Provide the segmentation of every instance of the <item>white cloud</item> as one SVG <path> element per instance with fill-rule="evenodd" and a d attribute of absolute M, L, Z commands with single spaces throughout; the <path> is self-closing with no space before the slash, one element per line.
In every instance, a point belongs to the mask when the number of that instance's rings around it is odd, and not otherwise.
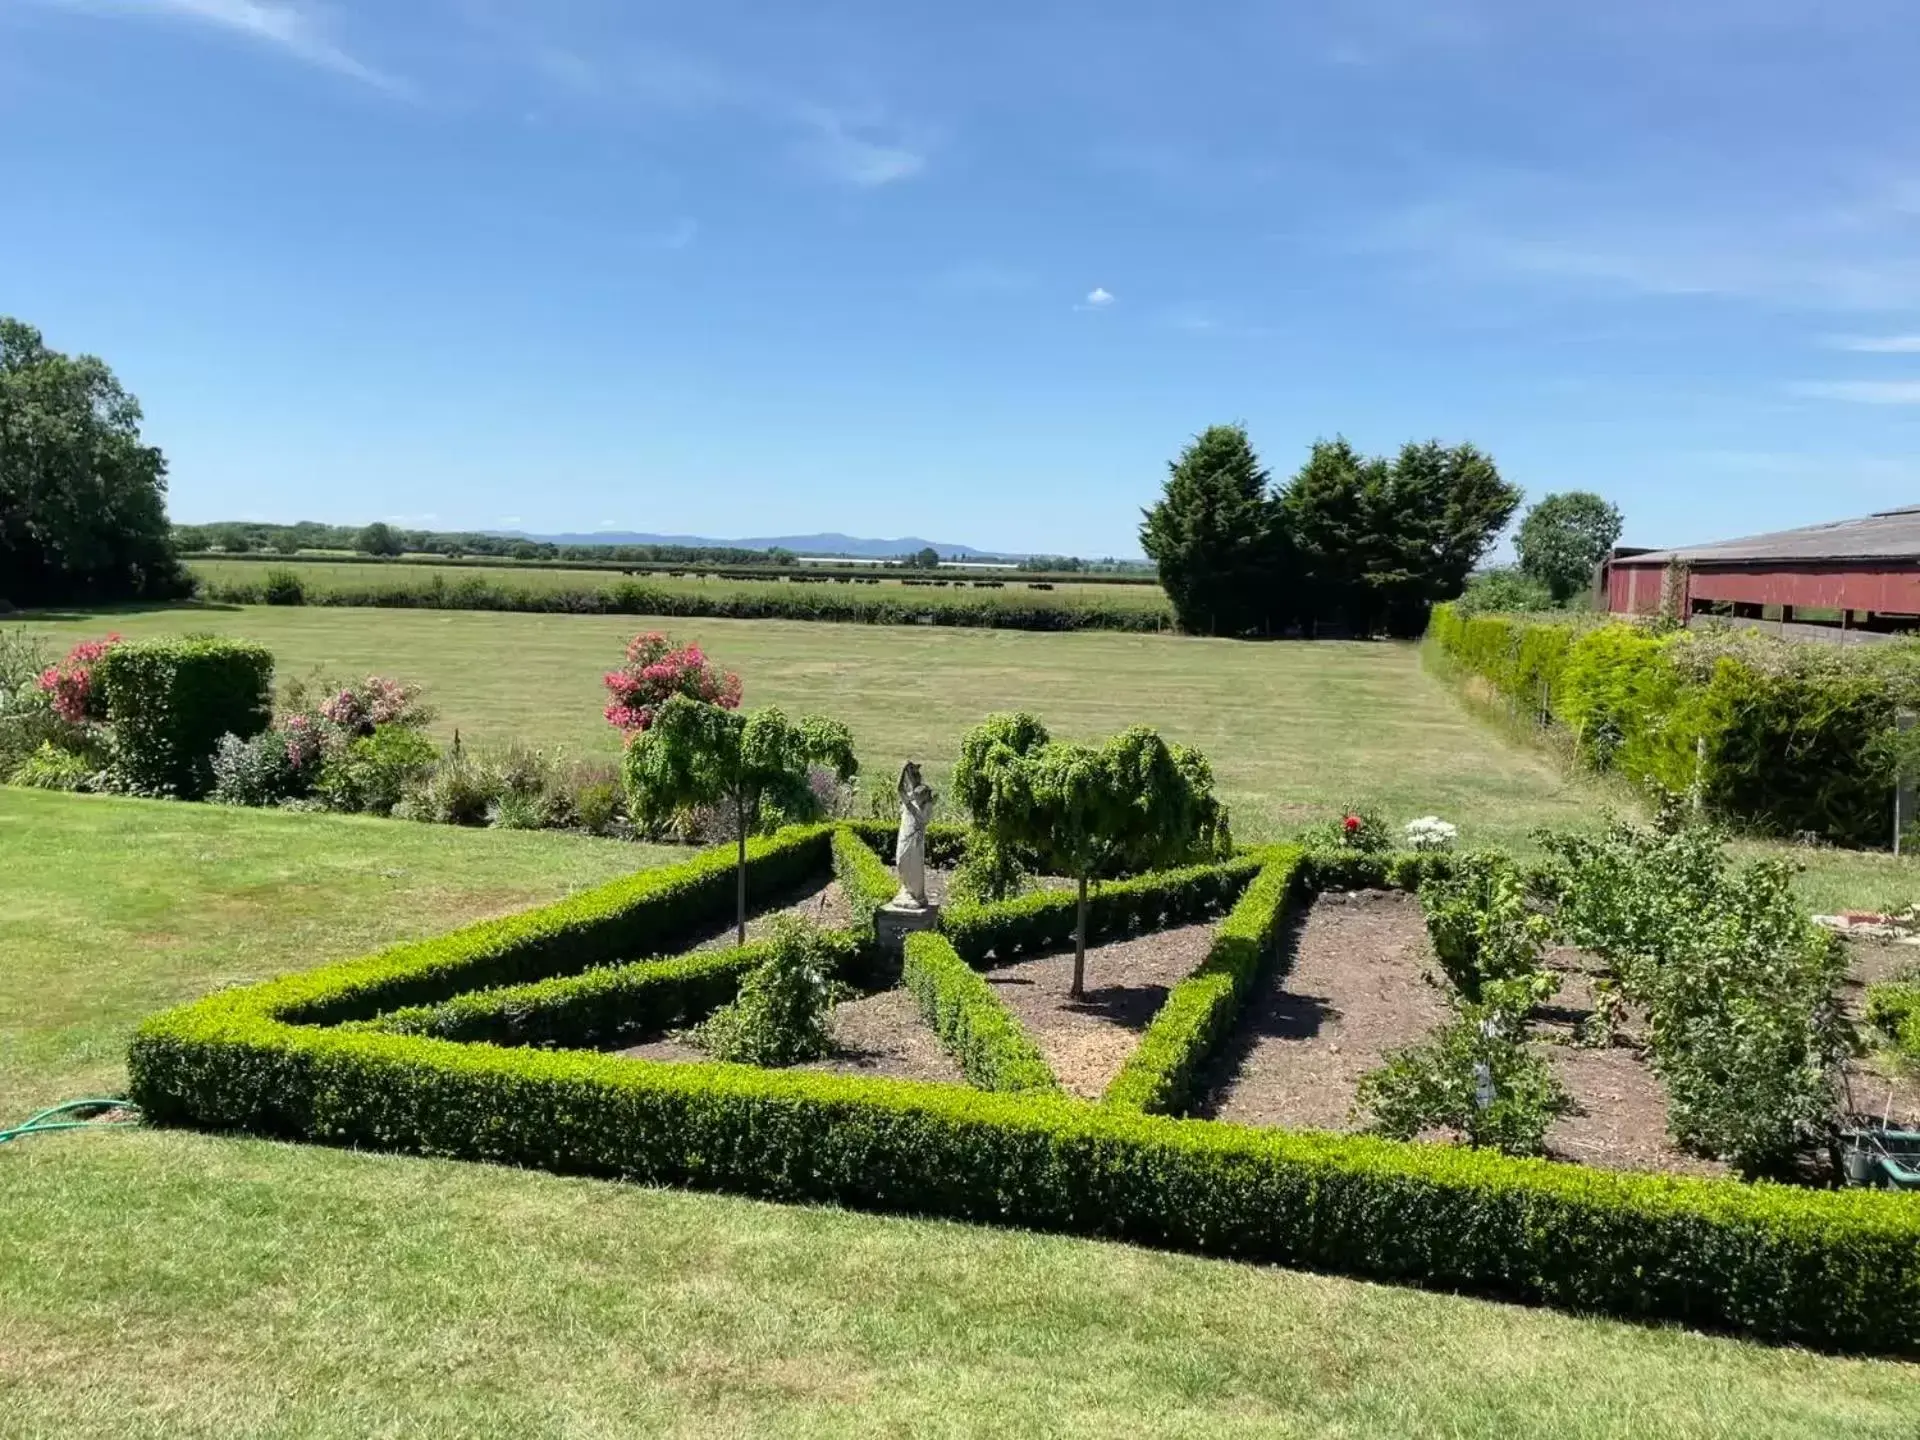
<path fill-rule="evenodd" d="M 677 251 L 686 249 L 693 245 L 699 234 L 699 225 L 692 217 L 680 217 L 648 238 L 647 242 L 650 248 L 669 251 Z"/>
<path fill-rule="evenodd" d="M 1115 296 L 1103 287 L 1097 286 L 1087 294 L 1083 303 L 1085 308 L 1092 309 L 1103 309 L 1112 305 L 1115 300 Z"/>
<path fill-rule="evenodd" d="M 1833 348 L 1862 353 L 1905 354 L 1920 353 L 1920 335 L 1891 335 L 1887 336 L 1841 336 L 1831 338 L 1827 343 Z"/>
<path fill-rule="evenodd" d="M 1809 398 L 1882 405 L 1920 405 L 1920 380 L 1895 380 L 1891 381 L 1853 381 L 1799 382 L 1788 387 L 1791 393 Z"/>
<path fill-rule="evenodd" d="M 859 188 L 876 188 L 915 176 L 926 167 L 926 155 L 902 142 L 857 133 L 875 127 L 856 124 L 838 113 L 808 105 L 797 112 L 801 122 L 811 133 L 799 146 L 799 154 L 813 168 L 835 181 Z"/>
<path fill-rule="evenodd" d="M 360 61 L 334 41 L 321 14 L 311 6 L 291 0 L 145 0 L 145 4 L 125 0 L 57 0 L 68 8 L 133 15 L 163 16 L 220 29 L 272 47 L 296 59 L 395 94 L 409 94 L 409 87 L 403 82 Z"/>

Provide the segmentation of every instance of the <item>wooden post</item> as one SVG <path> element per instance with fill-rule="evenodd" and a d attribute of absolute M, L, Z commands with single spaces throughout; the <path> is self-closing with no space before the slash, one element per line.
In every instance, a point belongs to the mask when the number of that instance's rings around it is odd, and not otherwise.
<path fill-rule="evenodd" d="M 1912 777 L 1904 767 L 1896 779 L 1893 830 L 1893 853 L 1897 857 L 1902 856 L 1904 833 L 1913 822 L 1916 796 Z M 1915 728 L 1916 714 L 1912 710 L 1901 708 L 1896 710 L 1895 719 L 1896 730 L 1904 734 Z"/>

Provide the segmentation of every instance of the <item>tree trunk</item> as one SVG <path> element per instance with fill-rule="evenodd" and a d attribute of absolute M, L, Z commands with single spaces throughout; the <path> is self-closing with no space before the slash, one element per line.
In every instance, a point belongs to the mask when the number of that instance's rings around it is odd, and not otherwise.
<path fill-rule="evenodd" d="M 744 799 L 736 799 L 737 836 L 736 892 L 737 944 L 743 946 L 747 943 L 746 925 L 747 921 L 746 898 L 747 827 L 746 812 Z"/>
<path fill-rule="evenodd" d="M 1070 997 L 1076 1000 L 1084 999 L 1084 977 L 1088 908 L 1088 880 L 1083 876 L 1078 879 L 1078 898 L 1076 922 L 1074 966 Z"/>

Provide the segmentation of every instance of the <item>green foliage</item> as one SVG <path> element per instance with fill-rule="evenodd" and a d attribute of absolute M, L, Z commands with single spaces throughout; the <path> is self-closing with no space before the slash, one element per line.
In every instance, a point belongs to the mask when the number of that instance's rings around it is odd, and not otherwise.
<path fill-rule="evenodd" d="M 717 1060 L 764 1066 L 787 1066 L 825 1057 L 833 1050 L 830 1016 L 835 999 L 830 977 L 850 960 L 853 944 L 847 935 L 822 931 L 804 919 L 784 915 L 776 917 L 759 963 L 745 976 L 737 999 L 719 1009 L 690 1033 L 693 1041 Z"/>
<path fill-rule="evenodd" d="M 165 461 L 158 449 L 141 443 L 141 409 L 99 358 L 67 355 L 47 348 L 39 331 L 18 320 L 0 316 L 0 600 L 19 606 L 177 598 L 191 589 L 174 556 L 165 510 Z"/>
<path fill-rule="evenodd" d="M 1267 618 L 1267 589 L 1277 562 L 1273 503 L 1268 488 L 1269 479 L 1241 426 L 1215 425 L 1194 438 L 1172 464 L 1162 499 L 1146 511 L 1140 534 L 1142 549 L 1157 564 L 1159 577 L 1183 629 L 1190 633 L 1236 635 L 1262 628 Z"/>
<path fill-rule="evenodd" d="M 1546 584 L 1514 566 L 1496 566 L 1477 572 L 1470 576 L 1456 606 L 1465 615 L 1552 611 L 1558 606 L 1553 590 Z"/>
<path fill-rule="evenodd" d="M 945 937 L 930 931 L 906 937 L 902 982 L 918 1002 L 921 1013 L 972 1085 L 982 1090 L 1004 1092 L 1056 1092 L 1059 1087 L 1055 1076 L 1019 1021 L 980 974 L 965 963 Z"/>
<path fill-rule="evenodd" d="M 1903 1059 L 1911 1063 L 1920 1064 L 1920 976 L 1901 980 L 1883 982 L 1870 986 L 1867 992 L 1865 1016 L 1867 1021 Z"/>
<path fill-rule="evenodd" d="M 1522 572 L 1548 589 L 1555 603 L 1565 603 L 1589 589 L 1597 566 L 1611 551 L 1621 532 L 1622 518 L 1618 508 L 1589 491 L 1572 491 L 1549 494 L 1528 511 L 1518 530 L 1514 544 Z"/>
<path fill-rule="evenodd" d="M 1480 1001 L 1485 983 L 1526 977 L 1538 971 L 1543 950 L 1551 935 L 1550 921 L 1530 907 L 1524 877 L 1517 863 L 1501 852 L 1481 851 L 1457 856 L 1448 872 L 1431 876 L 1420 888 L 1420 896 L 1435 957 L 1454 988 L 1471 1003 Z"/>
<path fill-rule="evenodd" d="M 1705 827 L 1682 827 L 1671 809 L 1662 828 L 1650 831 L 1617 822 L 1601 834 L 1546 835 L 1542 841 L 1557 860 L 1558 927 L 1568 940 L 1598 952 L 1614 970 L 1627 998 L 1647 1009 L 1652 1061 L 1668 1092 L 1670 1129 L 1682 1145 L 1727 1159 L 1748 1174 L 1779 1172 L 1830 1138 L 1837 1110 L 1840 1067 L 1855 1040 L 1837 999 L 1847 966 L 1838 938 L 1814 926 L 1792 893 L 1790 869 L 1779 861 L 1757 860 L 1736 869 L 1725 855 L 1723 836 Z"/>
<path fill-rule="evenodd" d="M 835 827 L 832 843 L 834 873 L 854 912 L 848 930 L 861 947 L 871 947 L 875 942 L 875 912 L 890 902 L 899 889 L 895 876 L 868 842 L 853 828 L 845 825 Z"/>
<path fill-rule="evenodd" d="M 638 1062 L 578 1051 L 481 1045 L 337 1026 L 406 1005 L 442 1003 L 460 993 L 574 974 L 618 956 L 676 944 L 690 918 L 725 908 L 728 857 L 709 854 L 670 870 L 643 873 L 536 911 L 254 986 L 223 990 L 144 1024 L 129 1059 L 132 1094 L 151 1120 L 608 1177 L 1060 1231 L 1638 1317 L 1668 1318 L 1802 1343 L 1920 1354 L 1920 1212 L 1898 1196 L 1622 1174 L 1459 1149 L 1181 1121 L 1051 1098 L 802 1071 Z M 756 863 L 825 864 L 825 829 L 754 841 Z"/>
<path fill-rule="evenodd" d="M 391 526 L 384 522 L 374 522 L 361 529 L 355 541 L 355 548 L 366 555 L 390 557 L 404 553 L 404 544 Z"/>
<path fill-rule="evenodd" d="M 1013 898 L 1023 890 L 1031 877 L 1031 869 L 1015 848 L 999 843 L 985 831 L 973 830 L 968 833 L 965 851 L 949 882 L 948 893 L 951 900 L 962 903 L 989 904 Z"/>
<path fill-rule="evenodd" d="M 267 605 L 300 606 L 306 604 L 306 587 L 298 573 L 288 568 L 276 568 L 268 571 L 263 582 L 261 598 Z"/>
<path fill-rule="evenodd" d="M 1176 984 L 1102 1098 L 1105 1105 L 1149 1113 L 1178 1114 L 1191 1101 L 1200 1073 L 1236 1024 L 1249 992 L 1273 957 L 1278 931 L 1300 889 L 1306 862 L 1298 849 L 1283 846 L 1257 855 L 1261 868 L 1213 934 L 1206 957 L 1193 973 Z"/>
<path fill-rule="evenodd" d="M 1036 857 L 1039 864 L 1078 882 L 1078 913 L 1083 930 L 1091 880 L 1230 851 L 1226 814 L 1213 794 L 1211 767 L 1200 753 L 1167 743 L 1148 727 L 1135 727 L 1097 747 L 1052 741 L 1032 716 L 995 716 L 964 738 L 955 785 L 981 833 L 996 847 Z M 1084 994 L 1085 935 L 1076 934 L 1072 996 Z"/>
<path fill-rule="evenodd" d="M 13 767 L 6 777 L 6 783 L 29 788 L 63 791 L 78 791 L 92 788 L 99 775 L 98 768 L 83 755 L 57 746 L 48 740 Z"/>
<path fill-rule="evenodd" d="M 1491 459 L 1470 445 L 1408 444 L 1393 459 L 1362 457 L 1343 439 L 1316 443 L 1304 466 L 1278 496 L 1281 523 L 1298 558 L 1302 589 L 1298 605 L 1303 618 L 1339 624 L 1356 634 L 1417 635 L 1425 628 L 1432 605 L 1456 597 L 1520 503 L 1521 491 L 1502 480 Z"/>
<path fill-rule="evenodd" d="M 121 643 L 107 650 L 94 668 L 113 738 L 113 766 L 124 784 L 137 791 L 197 800 L 213 785 L 212 762 L 222 736 L 230 733 L 246 739 L 266 729 L 271 715 L 272 654 L 262 646 L 211 636 L 188 636 Z"/>
<path fill-rule="evenodd" d="M 1510 699 L 1567 727 L 1586 765 L 1678 791 L 1696 790 L 1713 813 L 1773 835 L 1811 833 L 1845 843 L 1883 844 L 1888 827 L 1895 776 L 1903 762 L 1893 720 L 1898 709 L 1920 703 L 1920 645 L 1830 646 L 1795 642 L 1753 631 L 1663 631 L 1626 623 L 1465 614 L 1444 606 L 1434 616 L 1431 637 L 1449 658 L 1486 679 Z"/>
<path fill-rule="evenodd" d="M 314 792 L 329 809 L 385 815 L 391 813 L 410 787 L 417 785 L 431 773 L 438 760 L 438 749 L 421 731 L 402 724 L 377 725 L 371 734 L 348 741 L 326 754 Z M 537 824 L 517 828 L 539 828 Z"/>
<path fill-rule="evenodd" d="M 220 737 L 212 763 L 213 784 L 207 798 L 214 803 L 254 807 L 267 806 L 294 797 L 298 789 L 298 772 L 291 759 L 285 734 L 269 729 L 246 740 L 232 733 Z"/>
<path fill-rule="evenodd" d="M 1573 1101 L 1544 1058 L 1528 1048 L 1512 1005 L 1466 1003 L 1424 1043 L 1390 1054 L 1383 1066 L 1361 1077 L 1355 1107 L 1371 1113 L 1374 1132 L 1399 1140 L 1411 1140 L 1429 1129 L 1442 1128 L 1459 1133 L 1470 1146 L 1496 1149 L 1511 1156 L 1542 1154 L 1545 1134 L 1556 1119 L 1572 1111 Z"/>
<path fill-rule="evenodd" d="M 96 771 L 102 767 L 105 758 L 94 728 L 69 721 L 56 712 L 50 695 L 41 685 L 40 676 L 53 665 L 53 659 L 35 635 L 23 628 L 10 631 L 0 630 L 0 779 L 9 776 L 44 747 L 83 756 Z"/>
<path fill-rule="evenodd" d="M 1308 828 L 1301 836 L 1302 843 L 1316 851 L 1348 852 L 1360 854 L 1384 854 L 1394 847 L 1395 835 L 1373 807 L 1350 804 L 1342 807 L 1336 817 Z"/>

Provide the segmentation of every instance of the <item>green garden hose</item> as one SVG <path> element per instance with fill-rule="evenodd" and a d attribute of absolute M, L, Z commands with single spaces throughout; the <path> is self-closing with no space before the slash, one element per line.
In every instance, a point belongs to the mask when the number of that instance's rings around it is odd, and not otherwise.
<path fill-rule="evenodd" d="M 71 1101 L 40 1111 L 18 1126 L 8 1129 L 0 1129 L 0 1144 L 26 1135 L 84 1128 L 102 1128 L 138 1123 L 138 1110 L 126 1098 L 96 1097 Z M 85 1114 L 100 1111 L 124 1112 L 113 1118 L 103 1119 L 55 1119 L 60 1116 Z"/>

